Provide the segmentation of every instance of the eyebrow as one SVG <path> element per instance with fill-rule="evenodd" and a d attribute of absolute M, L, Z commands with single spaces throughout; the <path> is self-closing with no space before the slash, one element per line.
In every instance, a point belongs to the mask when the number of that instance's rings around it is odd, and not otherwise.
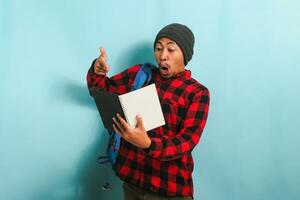
<path fill-rule="evenodd" d="M 177 44 L 175 42 L 171 41 L 166 44 L 166 45 L 173 44 Z M 160 44 L 163 45 L 163 44 L 159 41 L 156 42 Z"/>

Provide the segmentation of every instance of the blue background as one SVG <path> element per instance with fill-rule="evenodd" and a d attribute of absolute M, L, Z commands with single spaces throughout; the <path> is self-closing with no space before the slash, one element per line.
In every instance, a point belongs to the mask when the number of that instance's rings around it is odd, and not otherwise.
<path fill-rule="evenodd" d="M 194 179 L 196 200 L 255 200 L 278 199 L 293 200 L 300 199 L 300 167 L 299 146 L 300 83 L 299 79 L 300 49 L 300 2 L 296 0 L 213 0 L 209 1 L 199 0 L 182 1 L 176 0 L 86 1 L 72 0 L 54 0 L 50 1 L 28 0 L 1 0 L 0 7 L 0 193 L 0 199 L 12 200 L 67 199 L 121 199 L 123 195 L 120 181 L 115 177 L 109 167 L 103 168 L 95 163 L 97 156 L 104 153 L 107 137 L 92 98 L 89 97 L 86 87 L 85 76 L 92 60 L 99 55 L 99 46 L 105 47 L 109 58 L 108 62 L 111 67 L 110 75 L 117 73 L 131 65 L 148 61 L 154 62 L 153 51 L 153 41 L 156 34 L 164 25 L 174 22 L 187 24 L 194 32 L 196 40 L 194 57 L 187 67 L 192 70 L 192 75 L 211 90 L 211 104 L 208 122 L 200 143 L 193 151 L 195 162 Z M 100 187 L 105 181 L 105 174 L 109 174 L 114 189 L 110 192 L 102 192 Z"/>

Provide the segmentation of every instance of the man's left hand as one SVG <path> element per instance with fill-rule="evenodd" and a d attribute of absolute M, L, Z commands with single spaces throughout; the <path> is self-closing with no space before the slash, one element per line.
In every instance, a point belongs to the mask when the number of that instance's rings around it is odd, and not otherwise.
<path fill-rule="evenodd" d="M 151 144 L 151 140 L 147 134 L 146 130 L 145 130 L 141 116 L 139 115 L 136 116 L 137 122 L 137 124 L 135 128 L 131 127 L 122 117 L 120 114 L 117 114 L 117 119 L 115 118 L 113 118 L 114 123 L 113 126 L 114 131 L 118 134 L 124 139 L 128 142 L 140 148 L 144 149 L 149 148 Z"/>

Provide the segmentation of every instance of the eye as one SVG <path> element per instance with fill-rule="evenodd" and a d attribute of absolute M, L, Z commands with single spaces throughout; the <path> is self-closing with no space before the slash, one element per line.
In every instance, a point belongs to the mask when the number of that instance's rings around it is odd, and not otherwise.
<path fill-rule="evenodd" d="M 155 51 L 161 51 L 163 49 L 161 47 L 157 47 L 156 46 Z"/>
<path fill-rule="evenodd" d="M 169 49 L 167 50 L 171 53 L 175 51 L 175 49 Z"/>

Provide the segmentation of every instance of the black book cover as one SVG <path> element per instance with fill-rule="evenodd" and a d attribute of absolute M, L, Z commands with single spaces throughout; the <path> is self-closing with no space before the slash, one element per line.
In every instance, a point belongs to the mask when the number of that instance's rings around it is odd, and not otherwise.
<path fill-rule="evenodd" d="M 111 118 L 115 117 L 115 119 L 118 112 L 125 120 L 126 120 L 118 95 L 116 94 L 111 93 L 104 90 L 100 90 L 96 88 L 91 88 L 91 92 L 95 100 L 96 105 L 102 120 L 105 128 L 111 130 L 113 130 L 113 119 Z"/>

